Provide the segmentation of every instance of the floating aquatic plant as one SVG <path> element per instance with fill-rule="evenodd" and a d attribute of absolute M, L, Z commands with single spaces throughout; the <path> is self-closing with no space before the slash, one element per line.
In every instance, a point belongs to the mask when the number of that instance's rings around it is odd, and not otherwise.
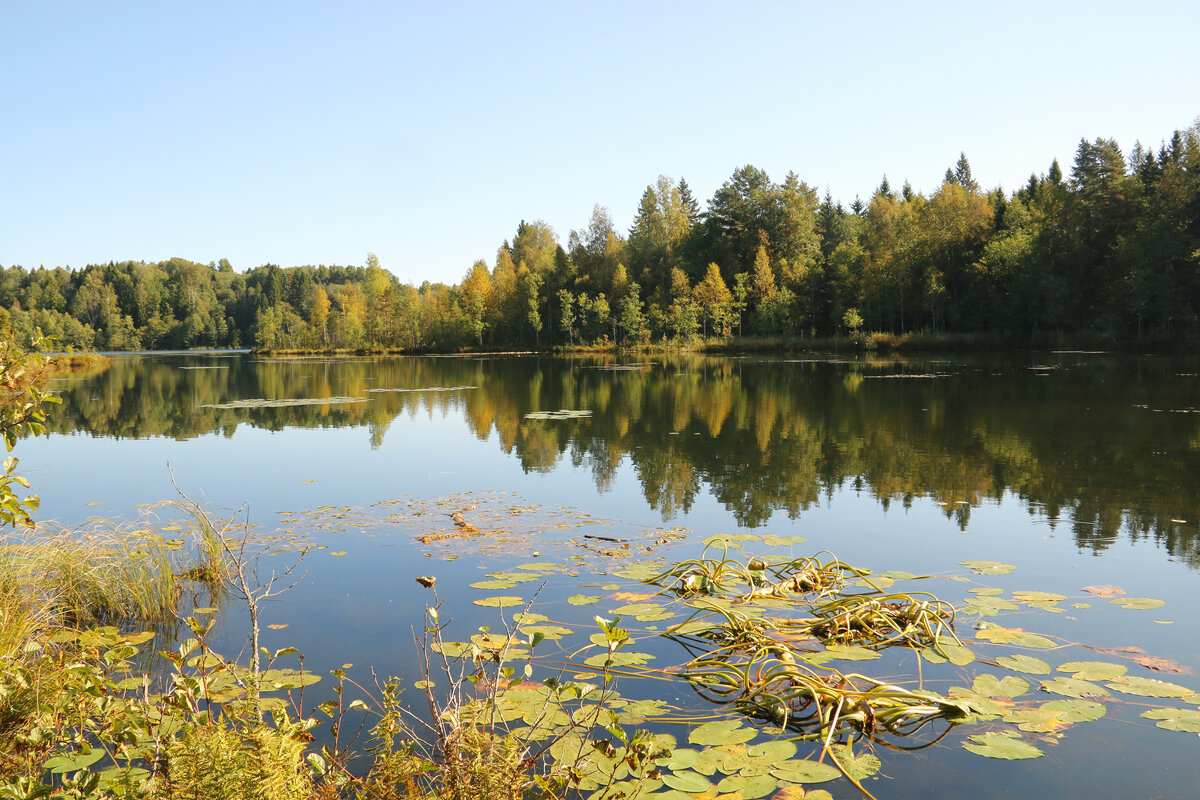
<path fill-rule="evenodd" d="M 273 408 L 314 405 L 326 405 L 360 403 L 367 402 L 367 398 L 343 397 L 330 397 L 328 398 L 302 398 L 268 399 L 261 398 L 247 399 L 215 404 L 201 404 L 199 408 L 226 409 L 246 409 Z"/>

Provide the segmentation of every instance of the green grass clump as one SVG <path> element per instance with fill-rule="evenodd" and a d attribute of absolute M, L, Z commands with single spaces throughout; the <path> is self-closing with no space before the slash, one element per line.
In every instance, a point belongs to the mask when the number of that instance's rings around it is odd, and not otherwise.
<path fill-rule="evenodd" d="M 227 573 L 219 548 L 200 532 L 191 548 L 180 540 L 170 540 L 148 529 L 125 529 L 120 526 L 100 525 L 78 531 L 44 525 L 10 534 L 3 542 L 5 556 L 1 568 L 9 581 L 49 606 L 67 622 L 76 625 L 107 624 L 157 628 L 173 626 L 186 582 L 200 580 L 211 590 L 217 590 Z"/>

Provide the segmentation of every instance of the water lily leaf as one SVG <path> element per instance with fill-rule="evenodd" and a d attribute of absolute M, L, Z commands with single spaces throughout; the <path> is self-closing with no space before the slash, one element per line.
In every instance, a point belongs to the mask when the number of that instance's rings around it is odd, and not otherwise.
<path fill-rule="evenodd" d="M 832 764 L 807 760 L 792 759 L 784 762 L 771 770 L 770 774 L 783 782 L 801 784 L 819 783 L 837 779 L 841 776 L 841 772 Z"/>
<path fill-rule="evenodd" d="M 574 594 L 567 598 L 568 605 L 589 605 L 598 602 L 601 598 L 601 596 L 596 596 L 580 594 Z"/>
<path fill-rule="evenodd" d="M 901 570 L 888 570 L 880 574 L 881 576 L 895 580 L 905 580 L 916 579 L 921 577 L 913 573 Z"/>
<path fill-rule="evenodd" d="M 1115 604 L 1127 609 L 1140 610 L 1147 610 L 1159 608 L 1165 605 L 1165 601 L 1159 599 L 1130 597 L 1120 597 L 1110 600 L 1110 603 Z"/>
<path fill-rule="evenodd" d="M 703 724 L 698 726 L 689 732 L 688 741 L 698 745 L 721 745 L 746 742 L 756 737 L 756 729 L 743 727 L 740 720 L 721 720 Z"/>
<path fill-rule="evenodd" d="M 957 562 L 966 567 L 976 574 L 993 575 L 1009 574 L 1015 570 L 1016 566 L 995 561 L 985 560 L 969 560 Z"/>
<path fill-rule="evenodd" d="M 1040 749 L 1021 740 L 1018 735 L 1010 731 L 986 733 L 969 737 L 972 743 L 964 743 L 963 748 L 974 754 L 990 758 L 1010 760 L 1035 758 L 1045 755 Z"/>
<path fill-rule="evenodd" d="M 225 409 L 243 409 L 274 408 L 313 405 L 329 405 L 367 402 L 367 398 L 337 397 L 327 398 L 305 398 L 271 399 L 256 398 L 215 404 L 200 404 L 198 408 Z"/>
<path fill-rule="evenodd" d="M 1020 628 L 1010 628 L 989 625 L 976 631 L 976 638 L 1006 644 L 1036 648 L 1047 649 L 1056 647 L 1055 642 L 1045 637 L 1035 634 L 1028 633 Z"/>
<path fill-rule="evenodd" d="M 830 749 L 845 772 L 854 780 L 861 781 L 877 773 L 881 767 L 881 762 L 876 756 L 868 752 L 863 752 L 856 755 L 848 745 L 833 745 Z"/>
<path fill-rule="evenodd" d="M 517 582 L 527 582 L 539 580 L 541 576 L 528 574 L 523 572 L 519 573 L 512 572 L 508 573 L 502 572 L 497 572 L 493 573 L 489 573 L 489 577 L 498 580 Z"/>
<path fill-rule="evenodd" d="M 619 651 L 612 654 L 610 662 L 608 653 L 601 653 L 587 659 L 583 662 L 588 666 L 602 668 L 607 665 L 611 667 L 636 666 L 642 666 L 656 657 L 650 654 L 624 651 Z"/>
<path fill-rule="evenodd" d="M 1020 605 L 1012 600 L 994 596 L 975 596 L 963 609 L 963 613 L 984 616 L 993 616 L 1002 611 L 1011 611 L 1020 609 Z"/>
<path fill-rule="evenodd" d="M 1056 668 L 1060 672 L 1072 673 L 1073 677 L 1084 680 L 1097 681 L 1111 680 L 1126 673 L 1128 669 L 1127 665 L 1106 662 L 1090 661 L 1069 662 L 1061 665 Z"/>
<path fill-rule="evenodd" d="M 1118 586 L 1105 584 L 1107 585 L 1094 585 L 1082 587 L 1082 591 L 1094 594 L 1100 597 L 1105 598 L 1113 597 L 1126 594 L 1126 590 Z"/>
<path fill-rule="evenodd" d="M 969 592 L 978 596 L 994 596 L 1001 595 L 1005 592 L 1003 589 L 995 587 L 976 587 L 969 590 Z"/>
<path fill-rule="evenodd" d="M 1004 721 L 1017 724 L 1020 730 L 1031 732 L 1054 732 L 1062 730 L 1078 722 L 1091 721 L 1104 716 L 1106 710 L 1103 704 L 1080 699 L 1051 701 L 1037 707 L 1017 709 L 1005 715 Z"/>
<path fill-rule="evenodd" d="M 948 659 L 953 664 L 957 666 L 964 666 L 975 661 L 976 656 L 973 651 L 965 647 L 955 644 L 941 644 L 940 648 L 942 652 Z"/>
<path fill-rule="evenodd" d="M 1130 695 L 1149 697 L 1183 697 L 1193 694 L 1193 690 L 1176 684 L 1149 678 L 1123 675 L 1115 678 L 1105 685 L 1112 689 Z"/>
<path fill-rule="evenodd" d="M 467 642 L 447 641 L 443 641 L 440 645 L 435 643 L 430 647 L 435 651 L 443 654 L 451 658 L 459 658 L 471 653 L 471 644 Z"/>
<path fill-rule="evenodd" d="M 778 780 L 770 775 L 751 776 L 737 775 L 732 775 L 722 780 L 718 785 L 718 791 L 725 793 L 735 793 L 745 800 L 750 800 L 767 796 L 777 788 Z"/>
<path fill-rule="evenodd" d="M 783 537 L 770 534 L 762 536 L 762 543 L 771 547 L 776 547 L 789 546 L 803 543 L 808 540 L 802 536 L 789 536 Z"/>
<path fill-rule="evenodd" d="M 315 684 L 321 680 L 321 676 L 313 673 L 306 672 L 302 673 L 292 669 L 269 669 L 262 673 L 262 680 L 265 685 L 275 689 L 294 689 Z"/>
<path fill-rule="evenodd" d="M 675 771 L 679 771 L 693 767 L 697 762 L 700 755 L 700 751 L 689 748 L 675 748 L 667 758 L 665 766 Z"/>
<path fill-rule="evenodd" d="M 475 605 L 486 607 L 490 607 L 503 608 L 524 605 L 526 601 L 523 598 L 515 596 L 494 596 L 492 597 L 484 598 L 473 601 Z"/>
<path fill-rule="evenodd" d="M 939 664 L 948 663 L 948 659 L 936 651 L 935 649 L 927 647 L 922 649 L 920 653 L 923 658 L 930 663 Z"/>
<path fill-rule="evenodd" d="M 633 580 L 644 581 L 655 577 L 663 571 L 661 566 L 654 564 L 638 564 L 612 573 L 618 576 Z"/>
<path fill-rule="evenodd" d="M 630 702 L 619 710 L 622 717 L 631 716 L 644 717 L 658 716 L 664 713 L 668 708 L 667 702 L 661 700 L 638 700 Z"/>
<path fill-rule="evenodd" d="M 725 534 L 714 534 L 702 540 L 702 543 L 706 546 L 713 546 L 721 548 L 736 549 L 742 549 L 743 545 L 731 535 Z"/>
<path fill-rule="evenodd" d="M 541 572 L 554 573 L 563 568 L 562 564 L 551 562 L 532 562 L 530 563 L 516 565 L 515 569 L 537 572 Z"/>
<path fill-rule="evenodd" d="M 1013 598 L 1020 601 L 1030 603 L 1052 603 L 1067 599 L 1069 598 L 1065 595 L 1051 592 L 1027 590 L 1012 591 Z"/>
<path fill-rule="evenodd" d="M 1168 708 L 1160 708 L 1147 711 L 1140 715 L 1144 718 L 1158 720 L 1157 727 L 1169 730 L 1200 733 L 1200 710 L 1196 709 Z"/>
<path fill-rule="evenodd" d="M 1055 613 L 1064 613 L 1062 609 L 1058 607 L 1057 602 L 1067 599 L 1066 596 L 1047 592 L 1014 592 L 1012 596 L 1029 607 L 1043 610 Z"/>
<path fill-rule="evenodd" d="M 712 783 L 708 778 L 693 771 L 688 771 L 664 773 L 661 779 L 665 785 L 677 790 L 690 793 L 702 793 L 712 788 Z"/>
<path fill-rule="evenodd" d="M 795 742 L 784 740 L 778 740 L 750 746 L 747 751 L 749 756 L 756 759 L 760 758 L 769 759 L 773 761 L 783 761 L 793 758 L 798 750 Z"/>
<path fill-rule="evenodd" d="M 1049 674 L 1051 670 L 1049 665 L 1045 661 L 1022 654 L 1015 654 L 1011 656 L 1003 656 L 996 659 L 998 665 L 1007 669 L 1028 674 L 1041 675 Z"/>
<path fill-rule="evenodd" d="M 562 637 L 574 633 L 573 629 L 555 625 L 544 625 L 536 624 L 532 625 L 522 626 L 521 631 L 527 634 L 534 634 L 541 633 L 546 640 L 561 640 Z"/>
<path fill-rule="evenodd" d="M 470 584 L 471 588 L 486 590 L 500 590 L 514 588 L 517 582 L 505 580 L 485 580 Z"/>
<path fill-rule="evenodd" d="M 703 620 L 689 620 L 689 621 L 668 627 L 665 631 L 666 634 L 673 635 L 688 635 L 700 633 L 710 630 L 717 626 L 714 623 Z"/>
<path fill-rule="evenodd" d="M 986 673 L 975 677 L 973 684 L 973 690 L 983 696 L 993 698 L 1014 698 L 1025 694 L 1030 688 L 1029 683 L 1015 676 L 1006 676 L 1000 679 L 993 675 Z"/>
<path fill-rule="evenodd" d="M 621 591 L 610 596 L 611 600 L 625 601 L 633 603 L 648 600 L 658 596 L 658 593 L 641 592 Z"/>
<path fill-rule="evenodd" d="M 1076 678 L 1056 677 L 1042 683 L 1040 688 L 1045 691 L 1074 698 L 1081 698 L 1089 696 L 1101 696 L 1111 694 L 1108 690 L 1096 684 Z"/>
<path fill-rule="evenodd" d="M 833 800 L 832 796 L 826 790 L 814 790 L 806 792 L 803 786 L 796 785 L 783 786 L 772 796 L 771 800 Z"/>

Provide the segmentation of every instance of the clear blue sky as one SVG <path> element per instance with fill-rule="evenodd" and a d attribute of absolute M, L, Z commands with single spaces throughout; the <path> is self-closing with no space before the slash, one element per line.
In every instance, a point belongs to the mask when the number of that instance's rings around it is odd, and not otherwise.
<path fill-rule="evenodd" d="M 545 219 L 565 242 L 569 229 L 584 227 L 596 202 L 610 208 L 620 228 L 628 228 L 641 193 L 660 173 L 687 179 L 702 204 L 739 165 L 754 163 L 780 181 L 788 170 L 845 202 L 870 194 L 882 175 L 930 192 L 963 150 L 983 186 L 1013 188 L 1057 157 L 1068 172 L 1079 137 L 1116 137 L 1127 153 L 1136 138 L 1153 146 L 1200 115 L 1200 2 L 1066 3 L 542 2 L 45 2 L 0 0 L 0 265 L 79 267 L 108 260 L 229 259 L 238 271 L 263 264 L 362 264 L 369 250 L 404 281 L 459 281 L 476 258 L 489 260 L 522 219 Z"/>

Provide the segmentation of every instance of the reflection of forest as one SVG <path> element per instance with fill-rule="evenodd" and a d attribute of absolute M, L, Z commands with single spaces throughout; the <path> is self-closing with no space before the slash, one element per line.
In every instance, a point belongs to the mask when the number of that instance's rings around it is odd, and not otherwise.
<path fill-rule="evenodd" d="M 591 359 L 507 358 L 393 358 L 270 360 L 246 356 L 118 358 L 104 375 L 55 386 L 65 400 L 47 425 L 52 432 L 84 431 L 98 436 L 187 438 L 219 430 L 229 437 L 240 423 L 266 428 L 366 426 L 376 447 L 397 415 L 460 411 L 480 439 L 495 433 L 504 452 L 515 453 L 526 470 L 548 471 L 564 459 L 590 468 L 601 491 L 627 456 L 650 504 L 667 519 L 689 508 L 704 485 L 747 527 L 759 526 L 778 510 L 793 518 L 840 486 L 860 488 L 886 505 L 926 496 L 945 504 L 946 515 L 965 528 L 973 504 L 1011 492 L 1048 517 L 1067 521 L 1081 545 L 1101 550 L 1122 534 L 1157 541 L 1173 554 L 1200 564 L 1200 415 L 1154 411 L 1194 406 L 1196 377 L 1180 376 L 1164 362 L 1110 362 L 1053 373 L 1014 366 L 956 364 L 945 377 L 894 377 L 928 370 L 898 363 L 854 364 L 678 357 L 647 359 L 642 369 L 614 370 L 608 356 Z M 368 397 L 366 403 L 214 410 L 201 405 L 253 398 L 277 399 L 339 396 Z M 584 420 L 525 420 L 530 410 L 591 409 L 595 414 Z M 456 391 L 371 391 L 467 386 Z"/>

